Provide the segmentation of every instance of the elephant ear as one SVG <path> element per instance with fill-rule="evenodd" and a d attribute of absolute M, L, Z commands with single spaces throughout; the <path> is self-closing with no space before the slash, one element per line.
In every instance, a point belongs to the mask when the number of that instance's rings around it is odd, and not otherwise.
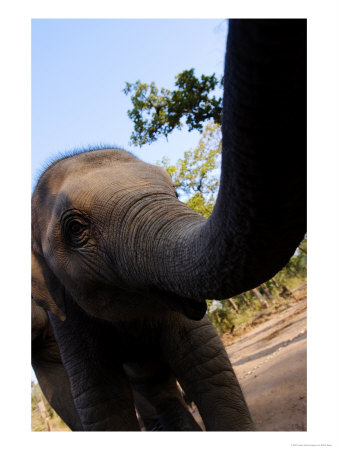
<path fill-rule="evenodd" d="M 43 257 L 32 252 L 32 260 L 31 264 L 32 276 L 32 299 L 45 310 L 50 312 L 57 316 L 60 320 L 64 321 L 66 318 L 64 311 L 63 292 L 63 288 L 62 286 L 56 277 L 46 264 Z"/>

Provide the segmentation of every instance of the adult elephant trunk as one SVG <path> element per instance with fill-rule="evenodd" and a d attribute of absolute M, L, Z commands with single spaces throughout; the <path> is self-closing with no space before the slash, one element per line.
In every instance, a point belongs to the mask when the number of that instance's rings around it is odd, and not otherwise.
<path fill-rule="evenodd" d="M 306 232 L 306 20 L 230 20 L 225 67 L 223 111 L 223 142 L 221 183 L 216 205 L 210 218 L 206 220 L 187 210 L 176 213 L 177 208 L 159 209 L 156 234 L 159 239 L 154 239 L 154 231 L 151 226 L 147 240 L 149 223 L 142 237 L 142 242 L 148 242 L 147 247 L 138 251 L 151 252 L 155 265 L 143 268 L 146 278 L 154 280 L 158 288 L 188 299 L 227 298 L 254 287 L 269 279 L 286 264 Z M 157 214 L 152 208 L 153 218 Z"/>

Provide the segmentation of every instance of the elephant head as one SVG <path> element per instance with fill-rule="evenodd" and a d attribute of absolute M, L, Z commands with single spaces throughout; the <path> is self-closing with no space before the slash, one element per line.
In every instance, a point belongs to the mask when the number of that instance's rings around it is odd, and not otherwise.
<path fill-rule="evenodd" d="M 70 155 L 54 162 L 40 177 L 32 198 L 33 274 L 33 297 L 41 305 L 61 318 L 65 319 L 64 297 L 68 292 L 88 314 L 111 321 L 119 321 L 126 317 L 157 316 L 169 309 L 182 313 L 191 319 L 200 319 L 205 314 L 207 298 L 223 299 L 257 286 L 271 277 L 287 263 L 306 232 L 306 21 L 231 21 L 229 28 L 224 86 L 222 171 L 219 194 L 212 216 L 207 221 L 178 200 L 170 177 L 161 169 L 142 162 L 131 154 L 119 149 L 102 149 Z"/>
<path fill-rule="evenodd" d="M 172 181 L 164 170 L 144 163 L 129 153 L 118 149 L 102 149 L 78 154 L 59 160 L 49 167 L 40 179 L 33 196 L 32 224 L 33 230 L 33 296 L 42 305 L 60 317 L 64 318 L 62 297 L 66 289 L 90 315 L 111 320 L 118 320 L 132 310 L 138 316 L 144 311 L 159 312 L 166 308 L 166 297 L 170 298 L 169 307 L 189 310 L 175 293 L 171 295 L 163 291 L 160 274 L 153 269 L 165 261 L 166 253 L 170 251 L 168 233 L 173 233 L 172 227 L 185 226 L 195 221 L 199 223 L 205 220 L 177 200 Z M 193 301 L 192 315 L 195 309 Z"/>

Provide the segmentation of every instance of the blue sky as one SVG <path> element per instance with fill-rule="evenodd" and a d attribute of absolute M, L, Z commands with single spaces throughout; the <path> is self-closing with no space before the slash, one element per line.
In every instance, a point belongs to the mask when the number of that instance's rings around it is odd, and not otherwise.
<path fill-rule="evenodd" d="M 200 137 L 198 131 L 188 132 L 186 128 L 171 134 L 167 140 L 163 137 L 153 144 L 138 148 L 129 145 L 133 125 L 126 112 L 131 108 L 130 98 L 122 92 L 126 82 L 142 81 L 147 83 L 154 81 L 158 87 L 173 88 L 176 75 L 183 70 L 195 68 L 197 75 L 215 73 L 219 76 L 223 74 L 224 55 L 227 27 L 227 22 L 222 19 L 79 19 L 54 20 L 37 19 L 32 21 L 32 138 L 32 180 L 33 186 L 39 173 L 49 160 L 60 152 L 90 145 L 107 144 L 116 145 L 131 151 L 145 161 L 154 163 L 165 155 L 176 161 L 185 151 L 195 147 Z"/>

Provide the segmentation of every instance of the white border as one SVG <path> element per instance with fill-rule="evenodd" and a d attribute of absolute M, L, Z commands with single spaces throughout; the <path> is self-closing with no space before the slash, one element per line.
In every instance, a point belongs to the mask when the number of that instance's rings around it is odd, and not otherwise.
<path fill-rule="evenodd" d="M 1 81 L 1 216 L 3 294 L 2 298 L 1 347 L 2 402 L 0 423 L 2 428 L 1 447 L 8 449 L 58 449 L 152 448 L 170 449 L 174 446 L 180 448 L 187 446 L 198 449 L 206 446 L 232 449 L 285 449 L 297 444 L 304 446 L 318 446 L 327 444 L 337 448 L 337 324 L 337 298 L 335 283 L 337 275 L 337 130 L 337 53 L 337 4 L 335 0 L 323 0 L 319 2 L 288 0 L 282 2 L 229 0 L 201 2 L 191 1 L 172 1 L 168 12 L 162 9 L 170 4 L 156 1 L 130 1 L 122 3 L 107 1 L 81 1 L 61 0 L 57 2 L 35 1 L 2 2 L 0 7 Z M 309 92 L 308 115 L 309 192 L 309 356 L 308 361 L 309 397 L 308 432 L 271 433 L 34 433 L 30 432 L 30 374 L 29 355 L 30 349 L 29 296 L 30 172 L 30 19 L 35 18 L 159 18 L 308 17 L 309 41 Z"/>

